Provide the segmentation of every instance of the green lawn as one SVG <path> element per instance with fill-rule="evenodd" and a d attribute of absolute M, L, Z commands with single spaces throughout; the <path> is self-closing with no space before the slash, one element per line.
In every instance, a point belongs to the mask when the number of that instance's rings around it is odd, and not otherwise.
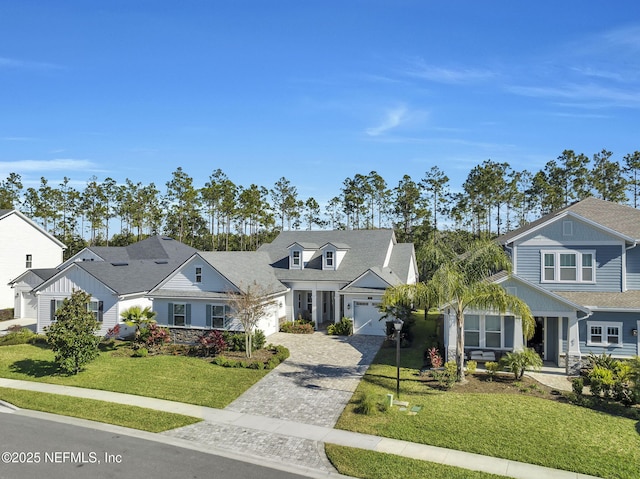
<path fill-rule="evenodd" d="M 338 423 L 339 428 L 499 457 L 609 478 L 622 478 L 637 479 L 640 461 L 640 422 L 634 420 L 555 401 L 521 395 L 499 394 L 463 394 L 429 389 L 417 379 L 417 368 L 423 361 L 416 351 L 401 351 L 408 360 L 403 365 L 411 366 L 402 370 L 401 399 L 424 408 L 415 416 L 409 416 L 395 408 L 386 413 L 377 412 L 369 416 L 357 413 L 357 401 L 364 392 L 376 396 L 381 400 L 388 392 L 395 392 L 395 352 L 388 348 L 381 351 L 361 382 L 352 401 L 345 410 Z M 417 348 L 423 348 L 429 325 L 418 318 L 415 344 Z"/>
<path fill-rule="evenodd" d="M 496 475 L 453 467 L 415 459 L 406 458 L 389 454 L 329 444 L 325 444 L 325 449 L 328 457 L 341 474 L 368 479 L 386 479 L 391 478 L 414 479 L 434 478 L 443 479 L 501 479 L 505 477 Z"/>
<path fill-rule="evenodd" d="M 198 418 L 148 409 L 135 406 L 122 405 L 96 400 L 53 394 L 6 388 L 0 388 L 0 399 L 10 403 L 20 408 L 40 411 L 90 420 L 153 432 L 160 432 L 195 423 L 202 420 Z"/>
<path fill-rule="evenodd" d="M 117 351 L 101 352 L 98 358 L 87 366 L 85 370 L 74 376 L 58 375 L 52 351 L 44 346 L 26 344 L 0 347 L 0 377 L 106 390 L 177 401 L 217 408 L 224 408 L 256 382 L 267 374 L 268 370 L 257 370 L 237 368 L 224 368 L 198 358 L 179 356 L 150 356 L 142 358 L 132 358 Z"/>

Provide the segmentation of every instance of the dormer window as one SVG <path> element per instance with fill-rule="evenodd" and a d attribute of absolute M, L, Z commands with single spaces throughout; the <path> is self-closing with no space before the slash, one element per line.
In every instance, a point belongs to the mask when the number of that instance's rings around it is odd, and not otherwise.
<path fill-rule="evenodd" d="M 333 251 L 327 251 L 325 254 L 325 263 L 327 267 L 332 269 L 334 265 L 334 255 Z"/>
<path fill-rule="evenodd" d="M 296 250 L 292 251 L 292 267 L 298 270 L 301 266 L 301 253 L 299 250 Z"/>

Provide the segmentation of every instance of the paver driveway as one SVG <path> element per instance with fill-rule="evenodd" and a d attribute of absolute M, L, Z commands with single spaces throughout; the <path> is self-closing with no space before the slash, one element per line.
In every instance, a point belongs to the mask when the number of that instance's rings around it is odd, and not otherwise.
<path fill-rule="evenodd" d="M 384 337 L 356 336 L 349 337 L 329 336 L 320 331 L 310 335 L 277 333 L 268 337 L 268 343 L 285 345 L 290 351 L 290 357 L 267 375 L 226 408 L 233 411 L 294 421 L 305 424 L 333 427 L 381 345 Z M 260 457 L 274 459 L 329 472 L 336 472 L 325 456 L 323 443 L 242 427 L 236 427 L 204 421 L 199 423 L 170 431 L 164 434 Z"/>
<path fill-rule="evenodd" d="M 296 421 L 321 426 L 333 427 L 381 345 L 383 338 L 371 336 L 330 336 L 320 332 L 309 335 L 301 335 L 277 333 L 268 338 L 269 343 L 285 345 L 290 351 L 290 358 L 265 377 L 226 408 L 231 410 Z"/>

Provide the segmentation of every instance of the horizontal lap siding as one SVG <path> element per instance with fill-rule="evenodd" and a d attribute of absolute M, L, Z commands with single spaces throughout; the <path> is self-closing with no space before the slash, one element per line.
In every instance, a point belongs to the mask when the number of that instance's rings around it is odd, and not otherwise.
<path fill-rule="evenodd" d="M 579 322 L 579 328 L 580 348 L 582 355 L 587 355 L 591 353 L 598 355 L 603 353 L 610 354 L 617 357 L 630 357 L 638 354 L 637 350 L 638 338 L 632 335 L 632 330 L 637 328 L 638 313 L 595 312 L 592 316 L 585 320 Z M 622 331 L 623 345 L 620 347 L 600 347 L 587 345 L 587 322 L 590 321 L 607 322 L 622 322 Z"/>
<path fill-rule="evenodd" d="M 627 271 L 627 288 L 631 290 L 640 290 L 640 247 L 635 247 L 628 250 L 626 255 Z"/>
<path fill-rule="evenodd" d="M 614 292 L 622 290 L 622 247 L 615 245 L 598 246 L 588 245 L 580 245 L 563 248 L 555 246 L 534 246 L 519 246 L 517 252 L 517 275 L 548 290 L 561 291 L 609 291 Z M 580 283 L 541 283 L 541 250 L 596 251 L 596 284 Z"/>

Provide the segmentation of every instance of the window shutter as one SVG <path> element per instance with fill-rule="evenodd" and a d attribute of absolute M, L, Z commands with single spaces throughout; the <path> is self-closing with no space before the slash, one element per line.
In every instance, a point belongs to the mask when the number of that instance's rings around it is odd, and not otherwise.
<path fill-rule="evenodd" d="M 52 299 L 50 305 L 50 319 L 52 322 L 55 321 L 55 317 L 56 307 L 55 308 L 56 300 L 54 299 Z"/>
<path fill-rule="evenodd" d="M 173 303 L 168 303 L 168 323 L 170 326 L 174 325 L 173 308 Z"/>
<path fill-rule="evenodd" d="M 103 301 L 99 301 L 98 304 L 98 320 L 99 322 L 103 322 Z"/>
<path fill-rule="evenodd" d="M 189 303 L 187 303 L 185 309 L 185 324 L 186 326 L 190 326 L 191 324 L 191 304 Z"/>
<path fill-rule="evenodd" d="M 212 326 L 212 305 L 208 304 L 206 306 L 206 327 L 211 328 Z"/>

